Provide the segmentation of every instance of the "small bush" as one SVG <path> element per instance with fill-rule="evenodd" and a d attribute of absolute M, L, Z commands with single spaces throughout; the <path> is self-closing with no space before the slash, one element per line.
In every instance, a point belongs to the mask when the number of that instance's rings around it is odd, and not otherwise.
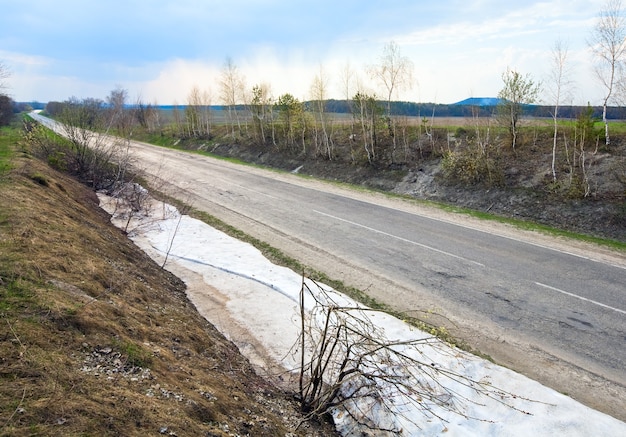
<path fill-rule="evenodd" d="M 468 185 L 473 185 L 482 184 L 489 187 L 500 186 L 504 184 L 504 174 L 502 169 L 498 160 L 481 153 L 472 153 L 472 150 L 468 149 L 463 151 L 450 151 L 445 153 L 442 160 L 442 168 L 444 176 L 450 183 L 462 183 Z"/>

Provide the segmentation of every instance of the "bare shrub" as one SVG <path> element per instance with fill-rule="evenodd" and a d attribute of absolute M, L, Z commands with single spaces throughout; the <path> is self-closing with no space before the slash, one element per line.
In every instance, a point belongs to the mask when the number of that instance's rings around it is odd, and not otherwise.
<path fill-rule="evenodd" d="M 435 336 L 416 334 L 414 339 L 389 339 L 375 321 L 382 313 L 344 300 L 310 279 L 303 277 L 300 295 L 300 333 L 298 342 L 294 347 L 300 358 L 298 398 L 303 411 L 309 419 L 326 415 L 338 410 L 349 417 L 354 426 L 376 431 L 377 435 L 386 432 L 396 435 L 401 432 L 403 420 L 419 427 L 414 418 L 402 413 L 416 408 L 429 418 L 444 420 L 438 412 L 447 411 L 466 417 L 462 406 L 469 403 L 476 404 L 475 397 L 469 398 L 470 392 L 520 411 L 510 403 L 516 396 L 485 383 L 477 381 L 440 365 L 435 357 L 456 353 Z M 481 421 L 489 421 L 484 418 L 472 418 Z"/>

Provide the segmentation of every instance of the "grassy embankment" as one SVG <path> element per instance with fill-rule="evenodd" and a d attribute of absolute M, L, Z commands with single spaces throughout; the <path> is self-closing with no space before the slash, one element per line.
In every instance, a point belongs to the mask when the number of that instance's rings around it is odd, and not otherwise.
<path fill-rule="evenodd" d="M 0 435 L 14 436 L 39 435 L 51 436 L 106 435 L 142 436 L 147 435 L 244 435 L 283 436 L 299 422 L 294 404 L 283 394 L 257 376 L 236 348 L 199 315 L 186 297 L 184 284 L 157 265 L 131 243 L 123 233 L 110 224 L 108 215 L 100 209 L 93 191 L 35 159 L 18 146 L 19 131 L 17 127 L 0 131 L 0 368 Z"/>

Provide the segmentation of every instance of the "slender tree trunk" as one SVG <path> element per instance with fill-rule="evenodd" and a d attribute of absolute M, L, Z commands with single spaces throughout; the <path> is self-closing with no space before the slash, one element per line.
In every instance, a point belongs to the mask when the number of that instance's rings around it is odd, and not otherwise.
<path fill-rule="evenodd" d="M 179 217 L 173 234 L 172 237 L 169 242 L 168 246 L 163 263 L 162 264 L 161 268 L 164 269 L 169 257 L 170 253 L 174 243 L 174 240 L 176 236 L 182 220 L 183 214 L 179 212 Z"/>
<path fill-rule="evenodd" d="M 608 100 L 608 96 L 604 101 L 603 106 L 603 110 L 602 119 L 604 124 L 605 130 L 605 142 L 606 146 L 610 146 L 609 127 L 607 117 L 607 108 Z"/>

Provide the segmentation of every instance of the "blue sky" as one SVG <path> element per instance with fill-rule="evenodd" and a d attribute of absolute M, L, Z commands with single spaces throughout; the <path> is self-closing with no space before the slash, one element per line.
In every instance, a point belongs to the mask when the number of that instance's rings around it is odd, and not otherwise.
<path fill-rule="evenodd" d="M 587 44 L 597 17 L 605 4 L 604 0 L 505 1 L 501 0 L 359 0 L 288 0 L 54 0 L 0 0 L 0 60 L 10 69 L 9 92 L 17 101 L 36 101 L 64 100 L 72 96 L 105 98 L 118 85 L 128 90 L 130 98 L 161 104 L 185 103 L 191 88 L 195 86 L 211 95 L 212 104 L 219 104 L 220 73 L 227 58 L 231 58 L 250 90 L 254 84 L 268 83 L 275 97 L 288 92 L 301 99 L 308 99 L 313 78 L 322 71 L 327 78 L 329 97 L 344 98 L 343 83 L 347 64 L 353 73 L 349 92 L 356 92 L 357 87 L 382 96 L 385 90 L 368 76 L 368 66 L 378 64 L 385 44 L 394 41 L 414 66 L 412 85 L 393 97 L 398 99 L 423 102 L 452 103 L 470 97 L 495 96 L 502 87 L 502 73 L 509 67 L 549 85 L 552 49 L 558 39 L 568 46 L 568 63 L 573 84 L 571 98 L 572 104 L 600 103 L 603 94 L 593 73 L 593 60 Z"/>

